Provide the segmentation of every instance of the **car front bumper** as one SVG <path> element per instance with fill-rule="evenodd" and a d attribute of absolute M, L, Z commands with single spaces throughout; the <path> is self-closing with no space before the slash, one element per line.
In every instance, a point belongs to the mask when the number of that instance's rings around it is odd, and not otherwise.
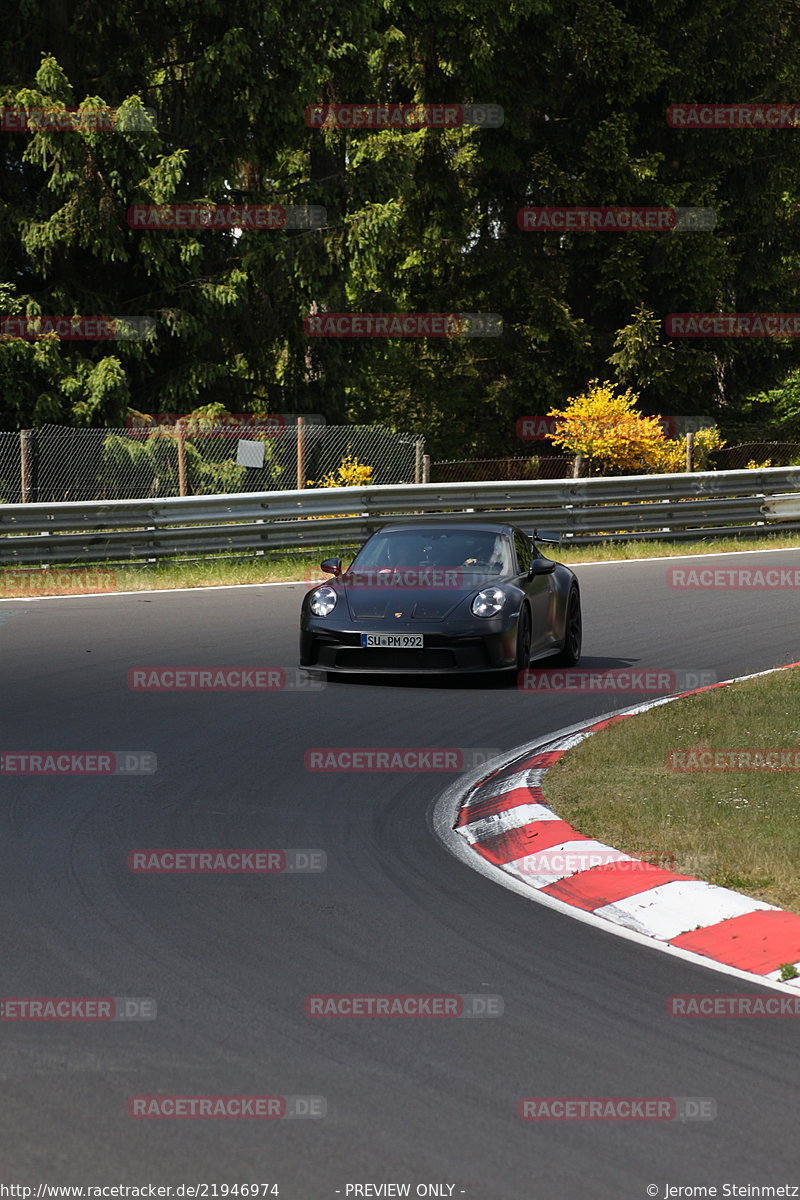
<path fill-rule="evenodd" d="M 422 649 L 362 648 L 360 642 L 363 629 L 332 629 L 321 622 L 311 624 L 300 633 L 300 662 L 302 666 L 338 673 L 382 673 L 412 674 L 488 672 L 514 668 L 516 662 L 516 621 L 506 628 L 489 629 L 483 634 L 474 630 L 459 632 L 430 632 L 417 626 L 377 630 L 373 632 L 423 632 L 425 644 Z"/>

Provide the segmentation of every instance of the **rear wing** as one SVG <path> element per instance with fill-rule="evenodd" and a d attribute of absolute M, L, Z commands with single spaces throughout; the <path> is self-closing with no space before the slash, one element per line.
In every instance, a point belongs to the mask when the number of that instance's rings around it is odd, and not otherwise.
<path fill-rule="evenodd" d="M 561 541 L 561 535 L 559 532 L 547 531 L 542 531 L 532 530 L 528 534 L 532 541 L 548 544 L 559 545 Z"/>

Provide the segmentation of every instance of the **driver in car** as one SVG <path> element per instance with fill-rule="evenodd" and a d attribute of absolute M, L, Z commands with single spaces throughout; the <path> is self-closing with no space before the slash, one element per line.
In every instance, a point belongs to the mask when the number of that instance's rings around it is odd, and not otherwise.
<path fill-rule="evenodd" d="M 460 564 L 463 567 L 474 566 L 481 562 L 488 563 L 495 570 L 501 569 L 503 558 L 503 540 L 501 536 L 497 536 L 494 540 L 494 542 L 491 552 L 481 559 L 473 556 L 468 558 Z"/>

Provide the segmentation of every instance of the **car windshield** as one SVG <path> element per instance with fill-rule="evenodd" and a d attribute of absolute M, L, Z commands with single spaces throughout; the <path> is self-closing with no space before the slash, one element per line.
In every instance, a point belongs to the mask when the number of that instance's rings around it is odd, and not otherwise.
<path fill-rule="evenodd" d="M 382 569 L 415 567 L 470 568 L 483 573 L 495 575 L 509 575 L 511 571 L 509 542 L 505 536 L 488 531 L 459 529 L 450 531 L 402 530 L 377 534 L 367 543 L 352 563 L 351 570 Z"/>

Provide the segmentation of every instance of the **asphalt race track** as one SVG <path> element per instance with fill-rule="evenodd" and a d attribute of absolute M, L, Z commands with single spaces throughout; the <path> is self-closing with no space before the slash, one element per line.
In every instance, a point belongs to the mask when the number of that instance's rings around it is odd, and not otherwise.
<path fill-rule="evenodd" d="M 147 750 L 158 755 L 158 772 L 137 778 L 1 777 L 0 869 L 2 996 L 153 996 L 158 1019 L 134 1022 L 1 1022 L 3 1178 L 20 1184 L 277 1183 L 283 1198 L 345 1197 L 347 1184 L 454 1184 L 452 1195 L 487 1200 L 639 1200 L 649 1184 L 696 1185 L 799 1185 L 797 1023 L 791 1020 L 674 1020 L 665 1011 L 669 994 L 757 990 L 588 927 L 498 887 L 448 854 L 429 828 L 429 809 L 453 776 L 439 773 L 309 773 L 303 754 L 313 747 L 469 747 L 507 749 L 597 713 L 634 704 L 638 695 L 524 693 L 482 682 L 413 683 L 338 681 L 319 691 L 152 693 L 127 688 L 131 667 L 296 666 L 297 617 L 303 585 L 0 603 L 4 751 Z M 583 669 L 631 666 L 713 673 L 721 679 L 800 659 L 797 598 L 790 590 L 682 592 L 667 587 L 667 561 L 579 567 L 586 623 Z M 300 875 L 144 875 L 127 870 L 130 849 L 151 848 L 305 848 L 325 851 L 327 871 Z M 524 1122 L 516 1117 L 517 1100 L 530 1096 L 711 1097 L 719 1106 L 716 1120 L 684 1123 Z M 323 1095 L 328 1109 L 323 1120 L 135 1120 L 126 1113 L 130 1095 Z M 500 994 L 505 1015 L 490 1019 L 311 1019 L 303 1002 L 311 994 Z M 800 550 L 711 560 L 716 565 L 798 566 Z"/>

